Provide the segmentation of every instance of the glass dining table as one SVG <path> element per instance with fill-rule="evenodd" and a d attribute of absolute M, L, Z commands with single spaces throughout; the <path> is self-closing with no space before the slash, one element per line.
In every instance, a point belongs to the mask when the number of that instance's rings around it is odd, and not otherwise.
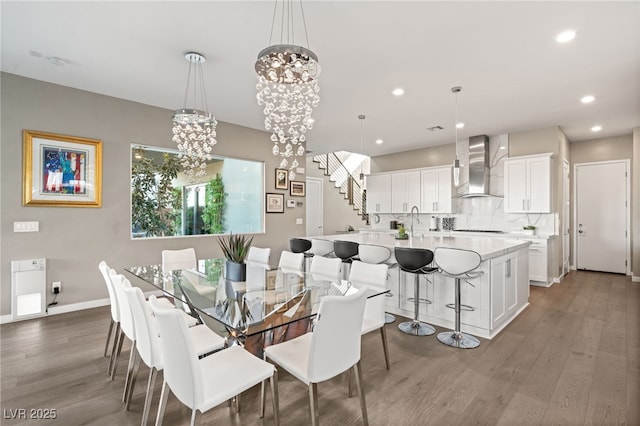
<path fill-rule="evenodd" d="M 161 264 L 129 267 L 124 269 L 139 279 L 130 281 L 132 285 L 141 287 L 146 283 L 173 299 L 176 306 L 183 309 L 213 329 L 226 331 L 227 345 L 240 344 L 261 358 L 263 348 L 304 334 L 309 330 L 323 297 L 330 295 L 342 296 L 356 291 L 348 281 L 334 279 L 320 275 L 280 269 L 262 275 L 258 274 L 258 278 L 243 282 L 230 281 L 224 277 L 224 259 L 199 259 L 197 268 L 164 272 Z M 368 297 L 377 297 L 389 291 L 383 290 L 374 290 L 367 288 Z"/>

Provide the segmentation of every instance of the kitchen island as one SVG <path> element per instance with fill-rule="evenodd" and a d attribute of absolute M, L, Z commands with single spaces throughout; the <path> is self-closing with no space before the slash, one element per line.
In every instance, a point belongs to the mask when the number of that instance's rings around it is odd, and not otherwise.
<path fill-rule="evenodd" d="M 484 272 L 478 279 L 464 280 L 461 287 L 461 303 L 473 309 L 461 311 L 461 325 L 462 331 L 481 337 L 490 339 L 494 337 L 528 306 L 529 288 L 529 270 L 528 251 L 529 241 L 497 238 L 489 238 L 470 236 L 418 236 L 404 240 L 396 240 L 394 236 L 383 233 L 359 233 L 322 236 L 317 238 L 332 240 L 352 241 L 361 244 L 379 245 L 389 247 L 392 251 L 396 247 L 422 248 L 434 250 L 438 247 L 445 247 L 472 250 L 480 254 L 482 262 L 478 269 Z M 420 320 L 449 329 L 454 329 L 454 310 L 445 306 L 454 302 L 454 279 L 436 273 L 429 277 L 431 282 L 426 285 L 423 277 L 420 283 L 420 298 L 432 302 L 420 304 Z M 413 318 L 414 304 L 408 299 L 413 297 L 413 276 L 403 273 L 397 267 L 390 269 L 388 284 L 392 296 L 387 299 L 387 311 L 402 316 Z"/>

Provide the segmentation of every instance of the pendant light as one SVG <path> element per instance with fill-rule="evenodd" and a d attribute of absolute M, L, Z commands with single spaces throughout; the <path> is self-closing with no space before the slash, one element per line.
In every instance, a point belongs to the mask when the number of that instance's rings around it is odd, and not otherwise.
<path fill-rule="evenodd" d="M 461 90 L 461 86 L 456 86 L 451 88 L 451 92 L 455 94 L 455 125 L 454 123 L 455 130 L 455 159 L 453 165 L 453 180 L 456 187 L 460 185 L 460 162 L 458 158 L 458 94 Z"/>

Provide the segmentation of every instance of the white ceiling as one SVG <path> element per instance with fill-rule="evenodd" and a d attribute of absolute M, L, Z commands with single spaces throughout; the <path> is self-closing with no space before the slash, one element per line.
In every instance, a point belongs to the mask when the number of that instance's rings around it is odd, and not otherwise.
<path fill-rule="evenodd" d="M 454 99 L 451 86 L 463 86 L 458 99 L 459 120 L 467 125 L 459 133 L 460 141 L 476 134 L 496 135 L 560 126 L 572 142 L 632 133 L 630 129 L 640 126 L 640 2 L 497 2 L 303 1 L 310 46 L 322 65 L 320 103 L 314 115 L 316 126 L 308 132 L 308 149 L 317 152 L 345 150 L 360 152 L 360 123 L 356 115 L 365 114 L 363 151 L 370 156 L 454 142 Z M 263 130 L 262 108 L 257 105 L 254 64 L 258 52 L 268 45 L 274 1 L 126 2 L 1 1 L 2 26 L 1 71 L 169 109 L 182 108 L 188 65 L 183 54 L 194 50 L 207 56 L 204 68 L 209 108 L 219 120 Z M 553 37 L 564 29 L 577 29 L 577 39 L 567 44 L 557 44 Z M 585 106 L 578 100 L 585 94 L 596 95 L 596 102 Z M 63 57 L 66 66 L 53 65 L 47 57 Z M 395 98 L 390 91 L 396 87 L 405 88 L 405 96 Z M 596 123 L 604 127 L 597 135 L 589 130 Z M 426 131 L 432 125 L 444 126 L 443 132 Z M 299 29 L 294 42 L 306 46 Z M 384 139 L 382 146 L 374 143 L 376 138 Z"/>

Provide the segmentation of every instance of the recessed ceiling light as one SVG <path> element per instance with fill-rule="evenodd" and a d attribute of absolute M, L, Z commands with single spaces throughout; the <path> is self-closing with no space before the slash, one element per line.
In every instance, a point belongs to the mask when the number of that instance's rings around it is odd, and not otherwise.
<path fill-rule="evenodd" d="M 382 139 L 378 139 L 374 142 L 377 142 L 375 143 L 379 145 L 382 144 L 384 141 Z"/>
<path fill-rule="evenodd" d="M 392 91 L 392 92 L 393 95 L 398 96 L 402 96 L 404 93 L 404 89 L 400 88 L 397 88 Z"/>
<path fill-rule="evenodd" d="M 556 41 L 559 43 L 564 43 L 568 42 L 572 40 L 576 37 L 576 31 L 572 30 L 568 30 L 558 34 L 556 37 Z"/>
<path fill-rule="evenodd" d="M 463 128 L 464 128 L 465 124 L 463 122 L 459 122 L 456 124 L 456 128 L 460 129 Z"/>
<path fill-rule="evenodd" d="M 596 98 L 592 95 L 586 95 L 582 97 L 581 100 L 582 103 L 587 104 L 593 102 L 595 99 Z"/>
<path fill-rule="evenodd" d="M 598 125 L 594 126 L 591 129 L 592 132 L 598 132 L 602 130 L 602 126 Z"/>

